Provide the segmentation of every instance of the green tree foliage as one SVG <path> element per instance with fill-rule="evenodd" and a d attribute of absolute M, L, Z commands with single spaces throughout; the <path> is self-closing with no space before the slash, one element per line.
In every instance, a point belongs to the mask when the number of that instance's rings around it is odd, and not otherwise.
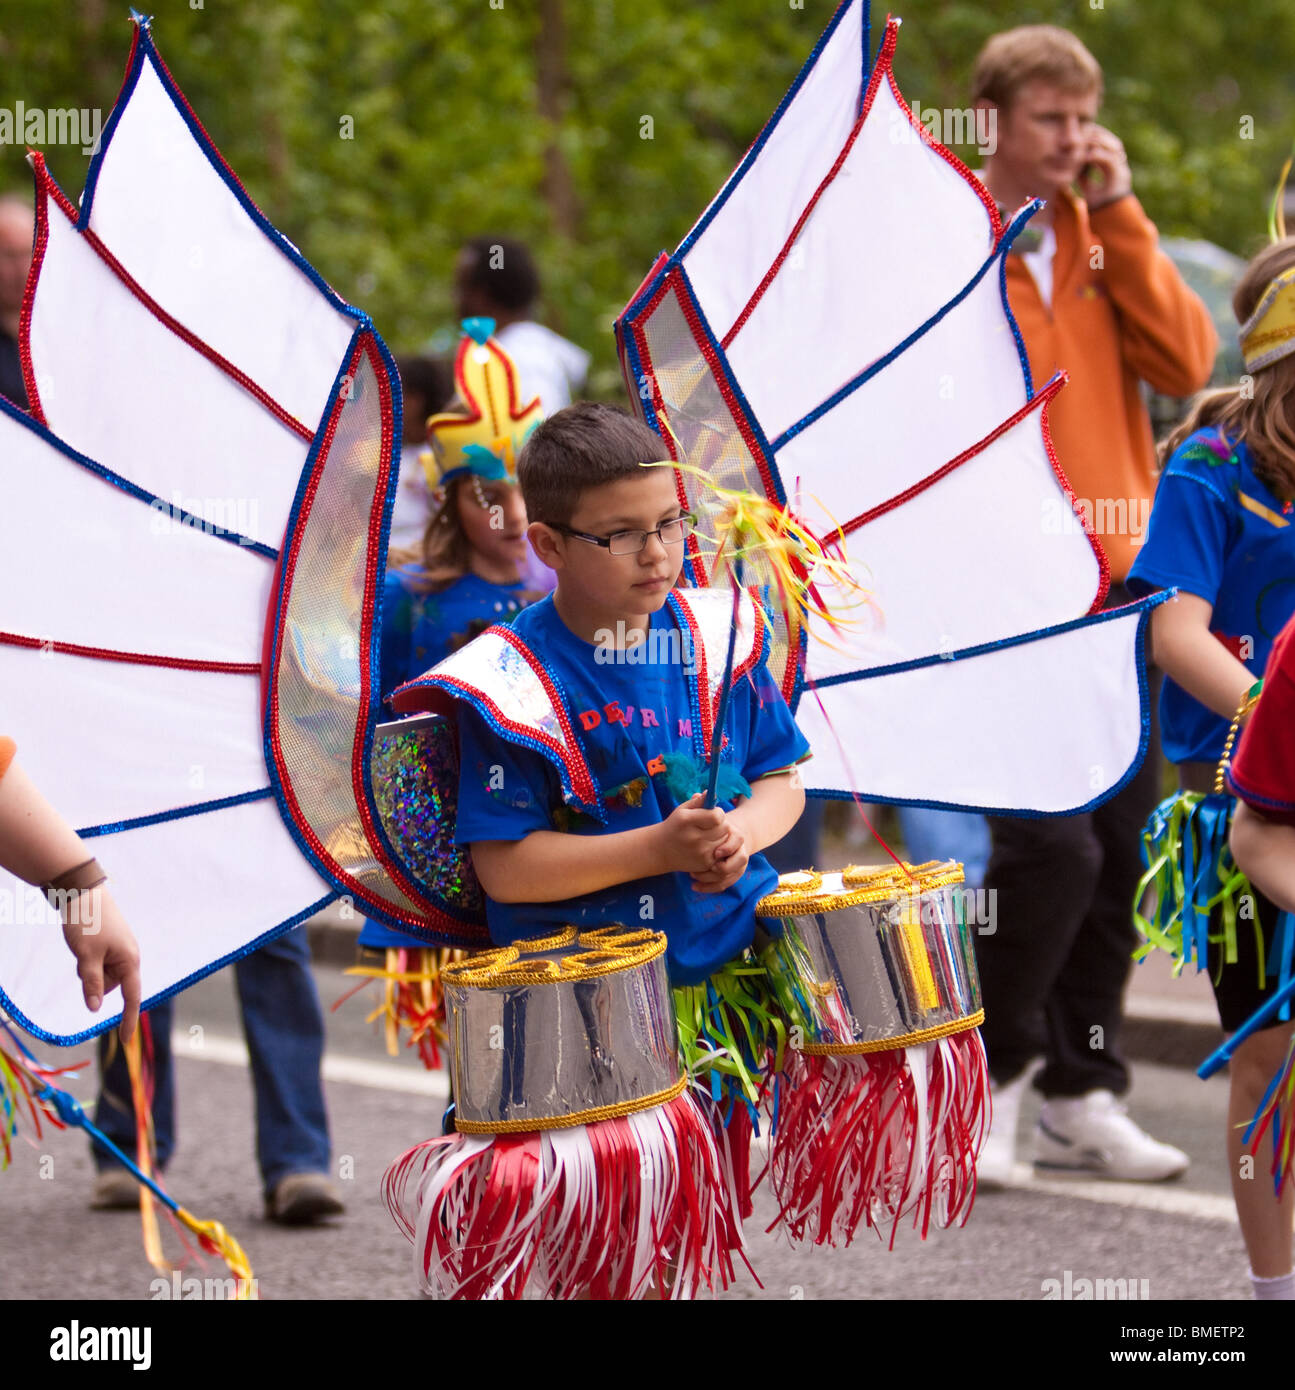
<path fill-rule="evenodd" d="M 450 274 L 457 244 L 483 231 L 530 240 L 545 272 L 547 321 L 595 351 L 594 390 L 610 395 L 619 388 L 610 325 L 660 250 L 675 247 L 772 112 L 836 6 L 828 0 L 383 0 L 159 0 L 153 12 L 157 42 L 184 91 L 254 199 L 343 295 L 368 309 L 393 347 L 449 346 L 455 336 Z M 928 107 L 962 107 L 975 50 L 990 33 L 1019 22 L 1054 22 L 1075 29 L 1102 62 L 1108 78 L 1103 120 L 1125 139 L 1142 199 L 1164 232 L 1208 238 L 1246 256 L 1263 236 L 1268 196 L 1295 131 L 1295 8 L 1286 0 L 1250 0 L 1238 7 L 1207 0 L 912 0 L 895 65 L 904 94 Z M 126 3 L 72 0 L 33 6 L 0 0 L 0 107 L 111 107 L 131 36 Z M 47 149 L 51 170 L 67 190 L 80 189 L 86 161 L 77 149 Z M 0 148 L 0 186 L 22 187 L 22 150 Z"/>

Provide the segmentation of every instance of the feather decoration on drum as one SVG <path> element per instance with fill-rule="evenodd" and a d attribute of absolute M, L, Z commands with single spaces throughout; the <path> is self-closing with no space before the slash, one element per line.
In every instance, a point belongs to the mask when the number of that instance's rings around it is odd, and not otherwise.
<path fill-rule="evenodd" d="M 973 947 L 957 886 L 963 881 L 960 865 L 931 864 L 784 876 L 778 891 L 760 902 L 756 914 L 773 937 L 761 956 L 791 1025 L 787 1071 L 769 1165 L 780 1218 L 793 1240 L 848 1244 L 861 1225 L 889 1231 L 892 1246 L 900 1219 L 911 1210 L 924 1237 L 931 1227 L 966 1222 L 975 1192 L 975 1160 L 989 1122 L 988 1071 L 978 1026 L 983 1019 Z"/>
<path fill-rule="evenodd" d="M 473 955 L 442 972 L 450 1019 L 450 1047 L 458 1132 L 422 1143 L 396 1161 L 383 1178 L 383 1196 L 399 1228 L 413 1244 L 416 1277 L 435 1298 L 518 1299 L 527 1293 L 551 1298 L 639 1299 L 653 1291 L 660 1297 L 690 1298 L 704 1288 L 726 1287 L 734 1272 L 730 1252 L 741 1247 L 741 1222 L 707 1118 L 696 1104 L 679 1064 L 662 934 L 605 929 L 581 935 L 568 931 Z"/>

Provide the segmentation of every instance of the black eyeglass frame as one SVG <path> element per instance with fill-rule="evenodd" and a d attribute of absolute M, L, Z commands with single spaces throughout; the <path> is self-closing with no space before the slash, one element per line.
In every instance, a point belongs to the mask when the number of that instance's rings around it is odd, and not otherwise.
<path fill-rule="evenodd" d="M 685 513 L 678 517 L 671 518 L 651 530 L 638 531 L 628 530 L 614 533 L 610 536 L 602 537 L 576 530 L 562 523 L 543 523 L 558 532 L 599 546 L 618 556 L 638 554 L 646 547 L 648 537 L 656 535 L 664 547 L 684 543 L 698 523 L 694 513 Z M 612 552 L 611 547 L 613 541 L 624 536 L 638 536 L 642 539 L 635 550 Z M 683 531 L 677 540 L 668 541 L 660 534 L 663 527 L 683 524 Z"/>

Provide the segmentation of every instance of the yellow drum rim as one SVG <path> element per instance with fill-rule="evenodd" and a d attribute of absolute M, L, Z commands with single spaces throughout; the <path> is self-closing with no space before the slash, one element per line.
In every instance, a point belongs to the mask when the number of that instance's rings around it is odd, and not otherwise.
<path fill-rule="evenodd" d="M 528 942 L 480 952 L 445 968 L 442 977 L 447 984 L 465 988 L 494 989 L 573 982 L 596 978 L 649 963 L 664 954 L 667 944 L 665 934 L 642 929 L 620 930 L 604 928 L 578 935 L 573 927 L 544 940 L 559 940 L 562 946 L 578 941 L 589 949 L 557 957 L 523 957 L 518 948 L 534 949 L 534 943 Z"/>
<path fill-rule="evenodd" d="M 687 1076 L 681 1075 L 678 1081 L 671 1086 L 654 1094 L 605 1106 L 590 1108 L 559 1117 L 533 1117 L 524 1119 L 487 1122 L 469 1121 L 456 1114 L 455 1127 L 461 1133 L 525 1133 L 556 1129 L 570 1128 L 620 1117 L 666 1104 L 682 1094 L 687 1084 Z"/>
<path fill-rule="evenodd" d="M 848 1055 L 861 1055 L 896 1050 L 903 1047 L 925 1043 L 977 1028 L 984 1022 L 984 1012 L 982 1008 L 973 1014 L 932 1027 L 891 1038 L 854 1043 L 802 1043 L 798 1050 L 808 1055 L 825 1056 Z"/>
<path fill-rule="evenodd" d="M 514 945 L 522 955 L 532 955 L 560 949 L 574 944 L 577 938 L 577 929 L 569 925 L 558 929 L 549 935 L 517 941 Z"/>

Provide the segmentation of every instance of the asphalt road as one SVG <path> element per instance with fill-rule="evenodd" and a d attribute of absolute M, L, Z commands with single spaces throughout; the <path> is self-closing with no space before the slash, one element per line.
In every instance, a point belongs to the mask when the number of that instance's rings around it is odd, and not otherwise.
<path fill-rule="evenodd" d="M 791 1249 L 781 1237 L 763 1232 L 773 1213 L 765 1195 L 750 1226 L 750 1258 L 761 1284 L 744 1272 L 721 1300 L 1042 1300 L 1050 1281 L 1120 1279 L 1156 1300 L 1248 1300 L 1245 1257 L 1228 1192 L 1222 1149 L 1226 1081 L 1200 1082 L 1187 1070 L 1143 1064 L 1136 1068 L 1131 1110 L 1151 1132 L 1187 1150 L 1194 1161 L 1185 1179 L 1161 1186 L 1037 1181 L 1022 1163 L 1017 1184 L 1004 1193 L 981 1196 L 965 1228 L 934 1233 L 925 1241 L 902 1227 L 892 1251 L 867 1232 L 849 1250 Z M 392 1157 L 437 1131 L 443 1084 L 408 1055 L 391 1061 L 365 1018 L 363 995 L 330 1016 L 326 1083 L 337 1175 L 348 1204 L 347 1214 L 330 1227 L 285 1231 L 263 1220 L 253 1149 L 251 1085 L 241 1050 L 232 979 L 222 973 L 189 990 L 177 1007 L 179 1148 L 167 1177 L 168 1190 L 196 1215 L 222 1220 L 247 1249 L 263 1299 L 418 1300 L 409 1250 L 380 1203 L 378 1180 Z M 142 1253 L 137 1213 L 95 1213 L 86 1209 L 92 1175 L 86 1144 L 76 1133 L 51 1132 L 34 1148 L 18 1145 L 11 1170 L 0 1176 L 0 1229 L 6 1249 L 28 1257 L 0 1259 L 0 1299 L 151 1300 L 162 1292 Z M 319 965 L 316 973 L 326 1006 L 349 984 L 337 968 Z M 183 1278 L 220 1278 L 225 1271 L 209 1259 L 205 1269 L 186 1267 Z M 94 1084 L 88 1079 L 74 1089 L 86 1097 Z M 168 1249 L 178 1255 L 178 1243 L 168 1231 Z"/>

